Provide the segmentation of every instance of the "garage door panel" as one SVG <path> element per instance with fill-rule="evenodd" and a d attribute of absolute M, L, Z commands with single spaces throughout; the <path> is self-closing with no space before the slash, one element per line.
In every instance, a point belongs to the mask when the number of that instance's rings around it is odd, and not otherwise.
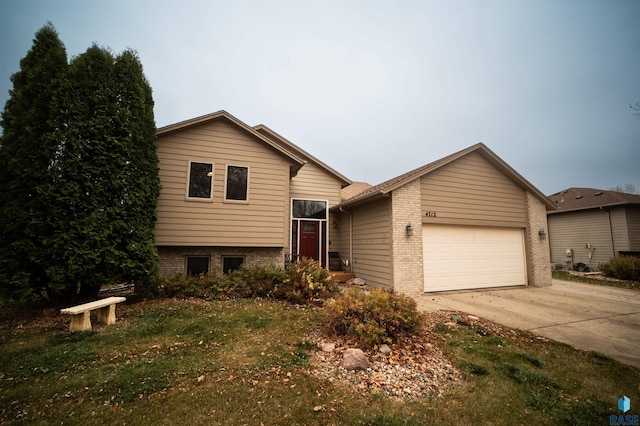
<path fill-rule="evenodd" d="M 440 291 L 522 285 L 526 285 L 526 272 L 523 230 L 519 228 L 502 228 L 436 225 L 423 225 L 425 291 Z"/>

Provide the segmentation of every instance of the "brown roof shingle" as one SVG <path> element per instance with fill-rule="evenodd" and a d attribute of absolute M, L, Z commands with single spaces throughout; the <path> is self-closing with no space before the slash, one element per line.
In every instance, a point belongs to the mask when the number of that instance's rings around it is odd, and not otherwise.
<path fill-rule="evenodd" d="M 564 211 L 578 210 L 595 208 L 618 205 L 633 204 L 640 205 L 640 195 L 631 194 L 590 188 L 569 188 L 552 195 L 548 197 L 555 203 L 558 210 L 550 213 L 558 213 Z"/>

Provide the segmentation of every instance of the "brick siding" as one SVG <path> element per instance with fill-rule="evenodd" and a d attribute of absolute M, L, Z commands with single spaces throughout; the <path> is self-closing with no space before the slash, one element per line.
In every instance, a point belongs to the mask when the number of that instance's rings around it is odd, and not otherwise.
<path fill-rule="evenodd" d="M 546 208 L 543 202 L 537 198 L 534 194 L 527 192 L 527 218 L 528 224 L 526 233 L 527 267 L 528 271 L 529 285 L 535 287 L 543 287 L 551 285 L 551 266 L 547 219 Z M 542 228 L 546 236 L 544 239 L 540 237 L 539 232 Z"/>
<path fill-rule="evenodd" d="M 396 189 L 392 193 L 392 267 L 393 287 L 396 292 L 408 294 L 422 293 L 424 289 L 422 226 L 420 180 L 417 179 Z M 413 229 L 413 235 L 407 235 L 406 227 L 410 223 Z"/>
<path fill-rule="evenodd" d="M 210 256 L 210 271 L 215 270 L 222 271 L 222 260 L 223 256 L 244 256 L 246 265 L 253 265 L 273 263 L 284 266 L 284 248 L 257 248 L 211 247 L 168 247 L 164 246 L 158 248 L 160 260 L 160 274 L 172 275 L 173 274 L 181 274 L 186 272 L 186 256 Z"/>

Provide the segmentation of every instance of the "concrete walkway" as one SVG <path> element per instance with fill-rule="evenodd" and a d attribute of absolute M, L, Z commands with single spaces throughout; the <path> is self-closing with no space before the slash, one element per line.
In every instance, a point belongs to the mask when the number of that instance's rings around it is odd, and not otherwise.
<path fill-rule="evenodd" d="M 416 298 L 419 309 L 424 311 L 445 310 L 462 311 L 510 327 L 529 331 L 548 338 L 567 343 L 579 349 L 598 351 L 620 361 L 640 368 L 640 291 L 604 286 L 553 280 L 553 286 L 544 288 L 536 288 L 532 287 L 444 293 L 426 293 Z"/>

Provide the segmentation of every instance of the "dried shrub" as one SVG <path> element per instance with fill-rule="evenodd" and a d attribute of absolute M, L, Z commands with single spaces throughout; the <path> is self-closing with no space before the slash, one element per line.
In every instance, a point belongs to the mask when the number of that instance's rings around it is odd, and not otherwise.
<path fill-rule="evenodd" d="M 619 256 L 621 257 L 611 258 L 609 262 L 600 266 L 601 271 L 607 276 L 610 277 L 623 280 L 640 281 L 640 258 L 631 256 Z"/>
<path fill-rule="evenodd" d="M 384 343 L 391 343 L 401 337 L 406 337 L 416 333 L 420 330 L 420 317 L 415 300 L 405 295 L 400 295 L 380 289 L 375 289 L 368 291 L 356 288 L 352 288 L 343 294 L 326 304 L 326 314 L 323 321 L 323 327 L 325 332 L 330 335 L 342 336 L 355 342 L 365 348 L 371 348 Z"/>
<path fill-rule="evenodd" d="M 299 261 L 289 266 L 286 270 L 286 278 L 274 288 L 273 296 L 278 299 L 286 300 L 292 303 L 304 304 L 311 303 L 320 303 L 324 300 L 334 296 L 338 292 L 338 287 L 332 275 L 315 261 L 308 258 L 304 258 Z"/>

